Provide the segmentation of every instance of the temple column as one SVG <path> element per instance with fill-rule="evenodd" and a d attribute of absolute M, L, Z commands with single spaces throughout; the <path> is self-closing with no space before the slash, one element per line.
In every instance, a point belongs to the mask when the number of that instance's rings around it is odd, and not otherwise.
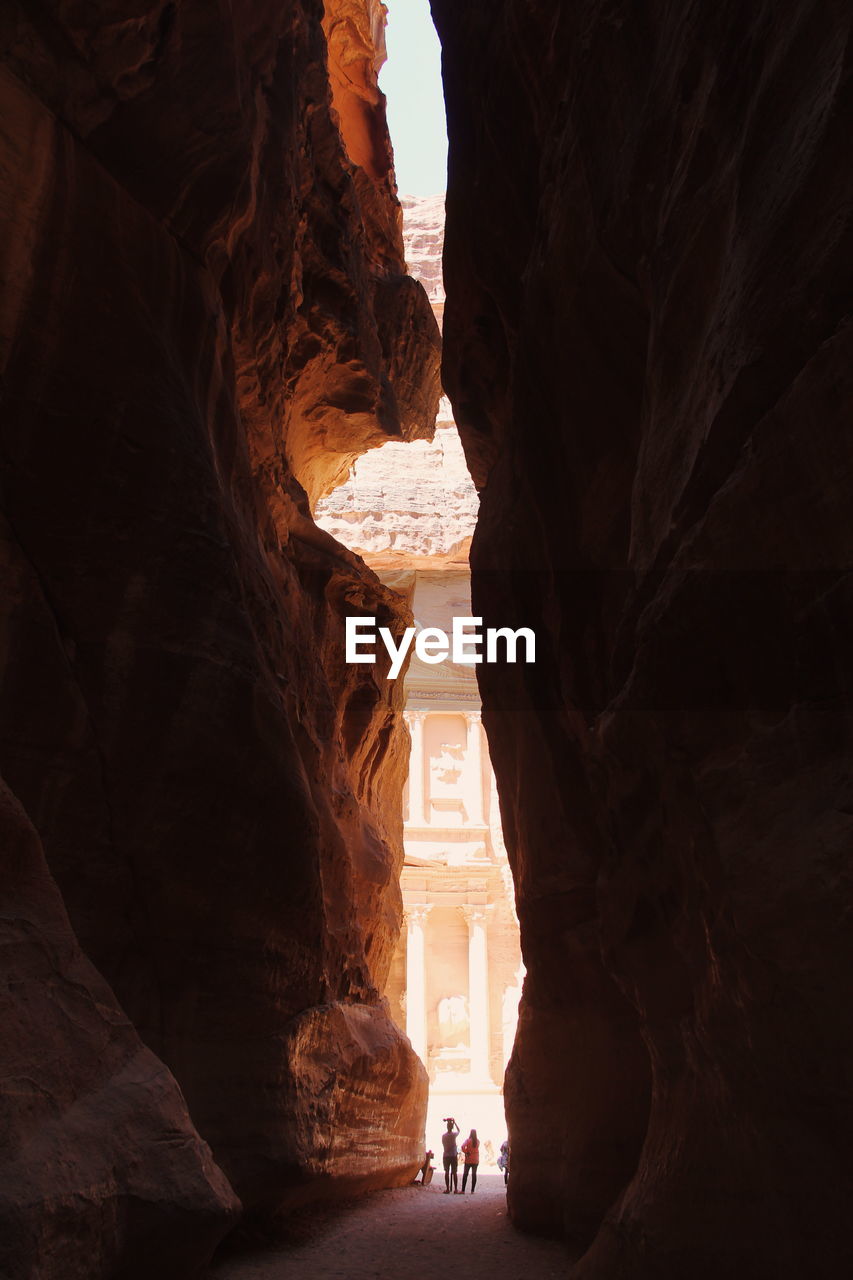
<path fill-rule="evenodd" d="M 481 711 L 465 711 L 465 717 L 467 730 L 466 761 L 468 768 L 468 776 L 471 783 L 471 798 L 472 802 L 469 820 L 472 825 L 483 826 L 484 820 L 482 785 L 481 739 Z"/>
<path fill-rule="evenodd" d="M 461 907 L 469 928 L 469 1009 L 471 1068 L 472 1075 L 483 1080 L 490 1080 L 489 987 L 486 918 L 487 908 L 481 905 L 467 904 Z"/>
<path fill-rule="evenodd" d="M 420 827 L 427 825 L 424 808 L 424 723 L 426 711 L 409 709 L 406 713 L 406 720 L 410 730 L 412 741 L 409 764 L 409 825 Z"/>
<path fill-rule="evenodd" d="M 415 1052 L 426 1067 L 427 1061 L 426 978 L 424 927 L 431 905 L 414 905 L 405 909 L 407 928 L 406 971 L 406 1031 Z"/>

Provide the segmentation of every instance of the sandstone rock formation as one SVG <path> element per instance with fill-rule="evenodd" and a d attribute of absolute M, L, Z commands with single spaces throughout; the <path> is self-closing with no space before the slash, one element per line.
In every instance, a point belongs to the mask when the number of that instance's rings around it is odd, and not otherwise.
<path fill-rule="evenodd" d="M 415 561 L 422 570 L 450 565 L 465 569 L 478 508 L 477 496 L 467 468 L 459 435 L 445 399 L 441 407 L 433 441 L 408 444 L 388 444 L 361 457 L 355 465 L 350 479 L 317 505 L 314 515 L 319 525 L 381 572 L 408 567 Z"/>
<path fill-rule="evenodd" d="M 583 1254 L 578 1278 L 837 1277 L 853 1267 L 848 1205 L 851 1189 L 851 812 L 851 455 L 848 426 L 851 372 L 850 6 L 571 4 L 431 0 L 442 41 L 450 139 L 444 377 L 483 501 L 472 553 L 474 606 L 488 624 L 533 625 L 540 638 L 535 670 L 481 668 L 481 693 L 516 881 L 528 978 L 508 1093 L 513 1155 L 509 1205 L 519 1224 L 564 1232 Z"/>
<path fill-rule="evenodd" d="M 440 401 L 434 439 L 406 444 L 388 443 L 359 457 L 348 480 L 316 504 L 314 511 L 316 522 L 385 577 L 390 571 L 417 568 L 421 572 L 448 568 L 465 571 L 479 504 L 448 399 Z M 444 226 L 444 194 L 432 197 L 402 197 L 404 249 L 408 270 L 425 288 L 437 321 L 441 323 L 445 296 L 442 273 Z"/>
<path fill-rule="evenodd" d="M 42 1280 L 61 1280 L 70 1275 L 167 1276 L 179 1280 L 200 1271 L 240 1206 L 190 1121 L 181 1093 L 167 1069 L 143 1045 L 102 978 L 80 952 L 31 823 L 7 787 L 0 780 L 0 834 L 3 869 L 3 912 L 0 916 L 0 939 L 4 960 L 0 999 L 4 1052 L 0 1120 L 4 1154 L 0 1166 L 0 1276 L 38 1276 Z"/>
<path fill-rule="evenodd" d="M 401 204 L 404 215 L 404 241 L 407 265 L 412 276 L 421 282 L 426 291 L 439 324 L 442 323 L 445 299 L 442 264 L 442 258 L 444 241 L 445 198 L 442 194 L 430 197 L 401 196 Z"/>
<path fill-rule="evenodd" d="M 405 1180 L 419 1161 L 426 1081 L 379 999 L 399 927 L 400 801 L 408 745 L 399 715 L 403 687 L 387 684 L 382 669 L 344 665 L 343 615 L 364 610 L 401 629 L 409 618 L 402 602 L 311 520 L 308 504 L 377 439 L 431 436 L 437 403 L 438 332 L 422 287 L 406 276 L 391 173 L 362 167 L 345 110 L 330 100 L 350 48 L 368 89 L 360 120 L 384 154 L 382 98 L 371 94 L 363 38 L 382 6 L 332 1 L 324 14 L 333 54 L 330 78 L 320 7 L 312 0 L 251 0 L 234 11 L 197 0 L 84 6 L 7 5 L 0 23 L 0 202 L 3 555 L 3 646 L 0 655 L 0 767 L 36 828 L 83 951 L 107 980 L 143 1042 L 177 1077 L 194 1123 L 251 1215 L 341 1188 Z M 204 1192 L 200 1148 L 186 1120 L 183 1150 L 162 1144 L 140 1179 L 162 1177 L 165 1211 L 181 1177 L 188 1260 L 208 1250 L 225 1192 Z M 95 1022 L 66 1057 L 75 1090 L 109 1085 L 110 1060 L 96 1073 L 101 1034 Z M 163 1114 L 180 1110 L 165 1070 L 149 1101 L 152 1145 Z M 102 1257 L 120 1256 L 133 1233 L 118 1215 Z M 64 1063 L 67 1051 L 46 1018 L 42 1053 Z M 17 1275 L 34 1266 L 25 1224 L 18 1229 Z M 56 1252 L 79 1224 L 50 1220 Z M 107 1260 L 97 1272 L 69 1266 L 65 1278 L 111 1274 Z M 357 1131 L 358 1169 L 342 1143 Z M 335 26 L 338 18 L 355 24 L 360 43 Z"/>

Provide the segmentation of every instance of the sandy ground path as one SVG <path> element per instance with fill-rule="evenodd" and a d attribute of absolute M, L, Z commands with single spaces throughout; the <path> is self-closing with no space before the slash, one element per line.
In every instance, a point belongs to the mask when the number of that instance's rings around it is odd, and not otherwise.
<path fill-rule="evenodd" d="M 547 1280 L 567 1275 L 568 1255 L 562 1244 L 519 1234 L 507 1218 L 502 1174 L 482 1172 L 475 1195 L 445 1196 L 438 1181 L 425 1188 L 417 1186 L 371 1193 L 322 1226 L 315 1237 L 305 1244 L 267 1250 L 221 1263 L 211 1272 L 211 1280 L 335 1280 L 418 1280 L 450 1274 L 473 1274 L 505 1280 Z"/>

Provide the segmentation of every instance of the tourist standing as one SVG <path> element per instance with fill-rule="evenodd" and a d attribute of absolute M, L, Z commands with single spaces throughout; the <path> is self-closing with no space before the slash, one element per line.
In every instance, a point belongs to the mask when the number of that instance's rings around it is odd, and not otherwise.
<path fill-rule="evenodd" d="M 458 1194 L 458 1154 L 456 1138 L 460 1131 L 455 1119 L 451 1117 L 445 1119 L 446 1129 L 442 1136 L 443 1152 L 443 1162 L 445 1178 L 445 1194 L 450 1194 L 452 1186 L 453 1193 Z"/>
<path fill-rule="evenodd" d="M 469 1172 L 471 1176 L 471 1193 L 474 1193 L 476 1186 L 479 1161 L 479 1142 L 476 1129 L 472 1129 L 468 1137 L 462 1144 L 461 1148 L 464 1158 L 464 1165 L 462 1183 L 462 1194 L 464 1195 Z"/>
<path fill-rule="evenodd" d="M 508 1178 L 510 1155 L 510 1144 L 508 1139 L 501 1144 L 500 1153 L 497 1162 L 499 1168 L 503 1171 L 505 1184 L 507 1183 Z"/>

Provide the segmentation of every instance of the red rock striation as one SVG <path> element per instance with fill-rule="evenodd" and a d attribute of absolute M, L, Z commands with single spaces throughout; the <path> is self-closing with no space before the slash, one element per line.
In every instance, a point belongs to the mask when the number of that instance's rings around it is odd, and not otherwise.
<path fill-rule="evenodd" d="M 443 47 L 450 138 L 444 376 L 483 501 L 473 551 L 474 605 L 487 624 L 533 625 L 540 636 L 536 668 L 480 668 L 484 710 L 516 882 L 528 979 L 507 1092 L 513 1151 L 509 1206 L 519 1225 L 562 1232 L 578 1246 L 578 1279 L 837 1277 L 853 1267 L 850 1223 L 853 1080 L 851 886 L 851 453 L 848 423 L 853 390 L 850 5 L 674 5 L 431 0 Z"/>
<path fill-rule="evenodd" d="M 387 684 L 380 669 L 344 665 L 343 615 L 362 610 L 399 629 L 409 620 L 403 605 L 360 562 L 312 524 L 308 505 L 359 452 L 384 439 L 431 435 L 437 403 L 438 332 L 422 288 L 406 276 L 391 175 L 362 169 L 332 105 L 321 6 L 312 0 L 251 0 L 227 8 L 194 0 L 81 6 L 57 2 L 6 6 L 0 23 L 0 236 L 4 607 L 0 681 L 0 766 L 36 828 L 83 950 L 109 983 L 145 1044 L 178 1078 L 195 1125 L 251 1213 L 351 1187 L 406 1180 L 420 1157 L 426 1079 L 379 999 L 399 927 L 400 799 L 408 751 L 399 713 L 403 683 Z M 170 1186 L 172 1153 L 155 1143 L 158 1100 L 152 1096 L 151 1171 Z M 47 1021 L 43 1053 L 66 1053 Z M 382 140 L 382 102 L 370 105 L 373 135 Z M 333 36 L 332 82 L 348 43 Z M 342 11 L 378 15 L 366 1 Z M 212 1237 L 205 1208 L 199 1240 Z"/>

